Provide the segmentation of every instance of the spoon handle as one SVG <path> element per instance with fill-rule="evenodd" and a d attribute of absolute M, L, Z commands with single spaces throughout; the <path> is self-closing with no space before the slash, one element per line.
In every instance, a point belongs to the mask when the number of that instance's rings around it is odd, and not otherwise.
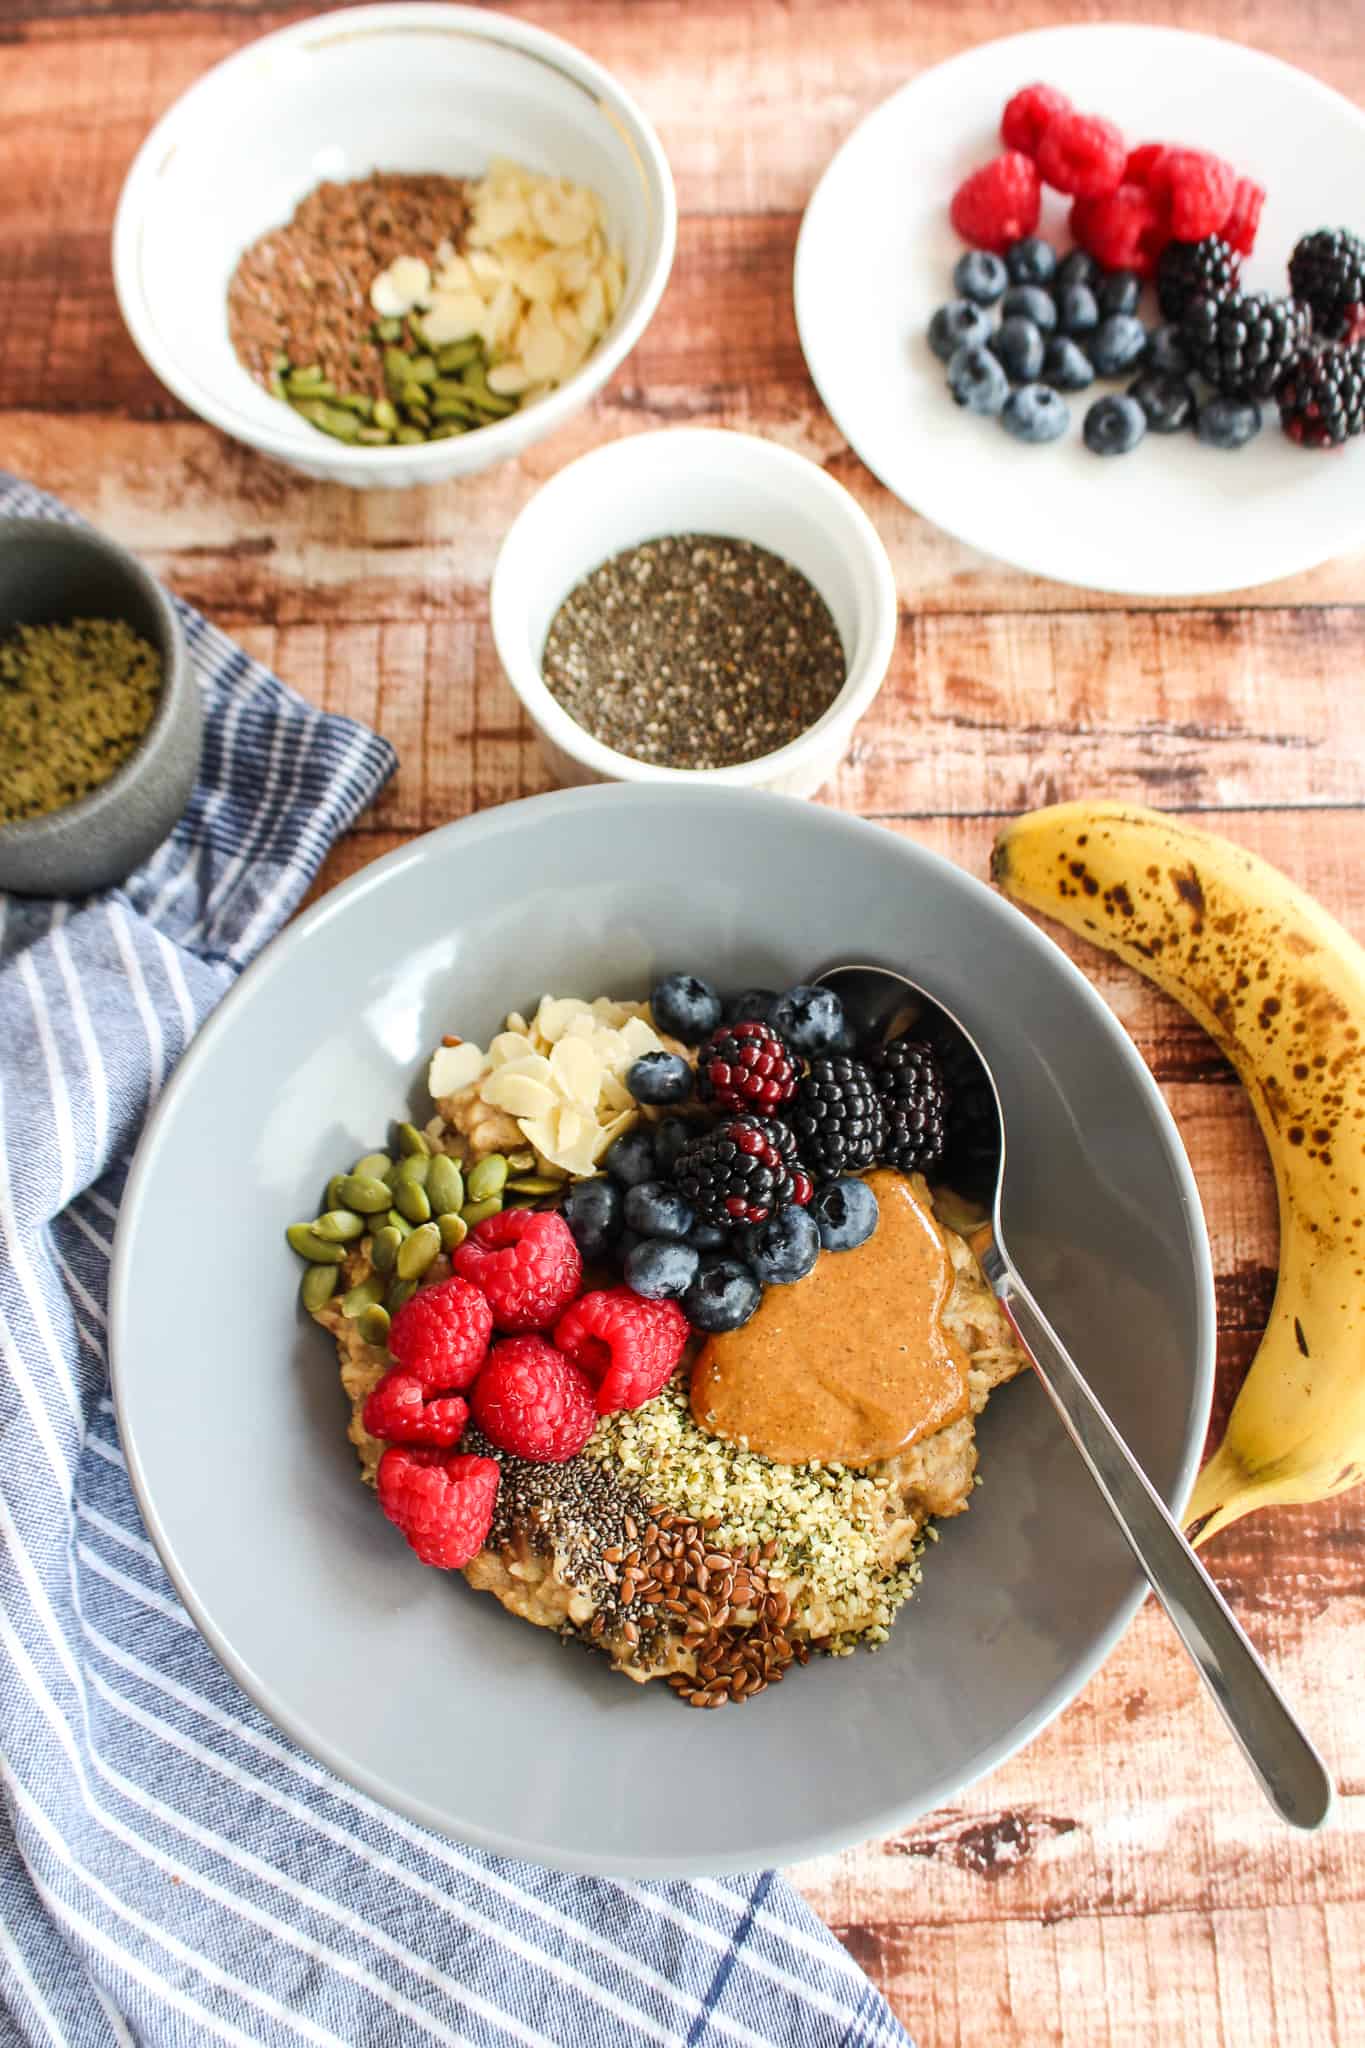
<path fill-rule="evenodd" d="M 1214 1584 L 1040 1308 L 996 1244 L 991 1244 L 982 1264 L 1018 1336 L 1035 1362 L 1038 1376 L 1122 1532 L 1274 1808 L 1287 1823 L 1305 1830 L 1320 1827 L 1331 1810 L 1334 1789 L 1328 1772 Z"/>

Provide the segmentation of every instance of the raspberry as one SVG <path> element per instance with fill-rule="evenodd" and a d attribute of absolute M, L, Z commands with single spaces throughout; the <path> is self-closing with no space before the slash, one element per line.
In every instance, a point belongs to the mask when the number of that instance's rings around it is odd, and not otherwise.
<path fill-rule="evenodd" d="M 1147 186 L 1150 182 L 1155 162 L 1166 152 L 1166 145 L 1159 143 L 1147 143 L 1129 153 L 1123 175 L 1123 182 Z"/>
<path fill-rule="evenodd" d="M 1237 174 L 1227 162 L 1207 152 L 1173 147 L 1163 152 L 1152 169 L 1149 181 L 1154 192 L 1168 198 L 1172 237 L 1184 241 L 1198 241 L 1219 231 L 1229 212 L 1237 186 Z"/>
<path fill-rule="evenodd" d="M 372 1437 L 403 1445 L 421 1444 L 452 1448 L 460 1441 L 468 1418 L 468 1404 L 458 1395 L 445 1395 L 427 1399 L 421 1378 L 411 1371 L 391 1370 L 379 1381 L 366 1400 L 363 1412 L 363 1427 Z"/>
<path fill-rule="evenodd" d="M 690 1328 L 686 1316 L 674 1301 L 645 1299 L 624 1286 L 584 1294 L 570 1307 L 555 1329 L 554 1343 L 596 1383 L 596 1406 L 599 1414 L 637 1408 L 653 1398 L 665 1387 L 686 1346 Z"/>
<path fill-rule="evenodd" d="M 1043 181 L 1056 189 L 1077 197 L 1099 197 L 1116 191 L 1122 182 L 1128 154 L 1119 128 L 1101 117 L 1072 111 L 1062 115 L 1048 125 L 1039 144 L 1036 167 Z"/>
<path fill-rule="evenodd" d="M 573 1299 L 582 1283 L 582 1257 L 566 1222 L 556 1212 L 503 1211 L 479 1223 L 452 1256 L 458 1274 L 483 1292 L 492 1311 L 492 1324 L 500 1331 L 512 1333 L 547 1330 Z"/>
<path fill-rule="evenodd" d="M 541 1336 L 511 1337 L 495 1345 L 473 1391 L 473 1412 L 480 1429 L 497 1446 L 520 1457 L 537 1462 L 562 1463 L 577 1455 L 593 1432 L 597 1419 L 593 1388 L 582 1370 Z"/>
<path fill-rule="evenodd" d="M 428 1448 L 395 1447 L 386 1451 L 379 1464 L 376 1483 L 380 1506 L 387 1518 L 399 1528 L 420 1560 L 439 1569 L 460 1569 L 480 1551 L 491 1525 L 500 1476 L 496 1460 Z"/>
<path fill-rule="evenodd" d="M 1267 195 L 1265 189 L 1249 178 L 1240 178 L 1237 183 L 1229 212 L 1217 232 L 1223 241 L 1241 256 L 1248 257 L 1253 253 L 1262 209 Z"/>
<path fill-rule="evenodd" d="M 486 1354 L 493 1328 L 491 1308 L 480 1291 L 464 1279 L 452 1278 L 420 1289 L 393 1317 L 387 1340 L 389 1352 L 399 1367 L 416 1378 L 425 1393 L 462 1390 L 475 1379 Z"/>
<path fill-rule="evenodd" d="M 1036 83 L 1017 91 L 1005 106 L 999 135 L 1006 148 L 1033 158 L 1046 127 L 1058 115 L 1070 111 L 1072 103 L 1064 93 L 1043 83 Z"/>
<path fill-rule="evenodd" d="M 954 195 L 950 208 L 951 223 L 964 242 L 1002 255 L 1014 242 L 1033 233 L 1039 220 L 1040 190 L 1037 168 L 1028 156 L 1013 150 L 999 156 L 967 178 Z"/>
<path fill-rule="evenodd" d="M 697 1091 L 702 1101 L 761 1116 L 770 1115 L 795 1095 L 800 1067 L 783 1039 L 770 1025 L 745 1019 L 712 1034 L 699 1049 L 697 1068 Z"/>
<path fill-rule="evenodd" d="M 1107 270 L 1131 270 L 1144 277 L 1150 275 L 1156 262 L 1158 241 L 1163 225 L 1162 211 L 1150 192 L 1141 186 L 1125 183 L 1112 193 L 1100 197 L 1075 199 L 1070 214 L 1070 227 L 1075 240 Z"/>

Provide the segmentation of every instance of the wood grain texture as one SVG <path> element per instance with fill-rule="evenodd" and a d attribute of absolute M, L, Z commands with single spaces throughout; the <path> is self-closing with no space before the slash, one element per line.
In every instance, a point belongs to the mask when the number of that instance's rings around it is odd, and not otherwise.
<path fill-rule="evenodd" d="M 118 536 L 311 699 L 368 721 L 396 742 L 400 775 L 326 865 L 318 893 L 424 829 L 547 786 L 537 752 L 492 654 L 485 590 L 500 533 L 545 477 L 600 440 L 686 419 L 763 431 L 817 460 L 854 492 L 887 539 L 903 600 L 900 640 L 889 680 L 823 800 L 864 814 L 981 874 L 1004 815 L 1096 787 L 1195 815 L 1277 861 L 1365 935 L 1365 740 L 1357 707 L 1365 620 L 1365 556 L 1229 600 L 1137 603 L 1036 581 L 975 554 L 903 509 L 861 468 L 819 406 L 800 359 L 789 294 L 799 212 L 825 160 L 863 114 L 911 73 L 993 35 L 1067 18 L 1064 0 L 852 0 L 835 8 L 808 0 L 553 0 L 516 10 L 580 43 L 615 71 L 657 120 L 678 184 L 682 218 L 676 272 L 651 330 L 591 411 L 517 462 L 464 484 L 399 495 L 353 495 L 299 479 L 220 439 L 161 388 L 124 333 L 109 280 L 108 238 L 122 174 L 151 122 L 202 69 L 293 14 L 244 0 L 0 0 L 0 461 L 60 494 Z M 923 2048 L 1357 2048 L 1365 2027 L 1365 1494 L 1243 1521 L 1210 1549 L 1209 1563 L 1321 1743 L 1343 1791 L 1338 1821 L 1320 1840 L 1293 1839 L 1273 1824 L 1151 1603 L 1079 1699 L 1037 1742 L 955 1803 L 888 1841 L 805 1866 L 794 1875 L 916 2033 Z M 1103 956 L 1062 935 L 1150 1063 L 1184 1134 L 1207 1212 L 1221 1311 L 1216 1430 L 1253 1353 L 1275 1283 L 1274 1193 L 1256 1125 L 1227 1065 L 1176 1007 Z M 1209 0 L 1198 25 L 1293 60 L 1365 103 L 1365 50 L 1356 9 L 1283 0 Z M 1147 19 L 1186 25 L 1177 0 L 1146 0 Z"/>

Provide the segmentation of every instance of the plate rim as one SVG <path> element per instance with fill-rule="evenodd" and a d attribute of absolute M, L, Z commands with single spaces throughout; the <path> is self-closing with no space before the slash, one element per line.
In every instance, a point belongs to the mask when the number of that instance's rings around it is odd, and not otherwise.
<path fill-rule="evenodd" d="M 1134 36 L 1236 52 L 1254 67 L 1290 80 L 1351 117 L 1365 131 L 1365 110 L 1321 79 L 1278 56 L 1233 38 L 1170 26 L 1127 20 L 1053 24 L 990 39 L 947 57 L 914 74 L 861 117 L 841 141 L 822 170 L 804 208 L 793 257 L 792 304 L 803 361 L 823 407 L 854 454 L 897 502 L 977 555 L 1053 584 L 1106 595 L 1153 599 L 1225 598 L 1238 592 L 1263 589 L 1311 571 L 1353 552 L 1365 539 L 1365 490 L 1355 526 L 1326 547 L 1314 540 L 1272 572 L 1239 583 L 1199 577 L 1127 578 L 1121 582 L 1090 575 L 1078 580 L 1044 564 L 1028 546 L 1026 532 L 1020 546 L 1001 553 L 902 494 L 871 451 L 859 445 L 849 434 L 839 408 L 813 360 L 803 306 L 816 298 L 810 275 L 818 208 L 840 163 L 864 137 L 865 131 L 905 99 L 954 67 L 968 68 L 985 54 L 1014 46 L 1035 50 L 1050 43 Z"/>
<path fill-rule="evenodd" d="M 365 866 L 283 927 L 238 977 L 182 1055 L 141 1134 L 120 1203 L 110 1268 L 108 1342 L 112 1401 L 129 1478 L 148 1535 L 196 1629 L 223 1667 L 279 1732 L 362 1796 L 446 1839 L 496 1855 L 577 1874 L 646 1880 L 723 1876 L 795 1864 L 889 1835 L 969 1789 L 1033 1741 L 1081 1692 L 1121 1639 L 1148 1593 L 1139 1573 L 1108 1624 L 1012 1731 L 980 1753 L 966 1779 L 947 1772 L 921 1796 L 870 1811 L 846 1825 L 773 1835 L 751 1853 L 711 1856 L 578 1854 L 451 1817 L 344 1754 L 305 1723 L 221 1633 L 182 1568 L 150 1492 L 130 1403 L 131 1346 L 126 1329 L 138 1219 L 162 1144 L 186 1089 L 234 1022 L 237 1009 L 278 972 L 282 963 L 363 895 L 426 858 L 435 843 L 517 829 L 526 812 L 570 812 L 616 801 L 623 807 L 694 806 L 698 800 L 765 813 L 818 810 L 830 832 L 892 844 L 911 869 L 944 870 L 989 898 L 995 910 L 1052 955 L 1053 969 L 1072 985 L 1131 1073 L 1151 1115 L 1178 1187 L 1194 1276 L 1196 1336 L 1181 1454 L 1166 1500 L 1178 1517 L 1192 1487 L 1211 1412 L 1216 1362 L 1217 1324 L 1214 1271 L 1206 1224 L 1194 1174 L 1178 1126 L 1151 1071 L 1114 1012 L 1085 974 L 1031 918 L 960 864 L 871 820 L 776 793 L 613 784 L 548 792 L 467 815 L 407 842 Z"/>

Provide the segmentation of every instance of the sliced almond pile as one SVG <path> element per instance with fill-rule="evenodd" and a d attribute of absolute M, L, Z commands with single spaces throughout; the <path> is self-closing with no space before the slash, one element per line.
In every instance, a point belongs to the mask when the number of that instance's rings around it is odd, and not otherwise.
<path fill-rule="evenodd" d="M 607 330 L 624 293 L 622 252 L 608 242 L 603 204 L 597 192 L 569 180 L 537 174 L 507 159 L 494 159 L 485 178 L 470 183 L 471 218 L 465 251 L 437 250 L 435 273 L 416 255 L 398 257 L 371 286 L 371 305 L 385 318 L 418 312 L 425 341 L 434 349 L 477 335 L 490 356 L 489 389 L 529 403 L 572 376 Z"/>

